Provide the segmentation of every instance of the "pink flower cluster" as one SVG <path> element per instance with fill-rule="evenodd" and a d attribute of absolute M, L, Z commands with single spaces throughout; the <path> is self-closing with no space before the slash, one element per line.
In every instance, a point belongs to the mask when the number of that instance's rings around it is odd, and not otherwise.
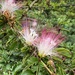
<path fill-rule="evenodd" d="M 23 37 L 24 38 L 26 43 L 29 45 L 37 47 L 39 56 L 43 57 L 47 55 L 51 55 L 55 54 L 53 51 L 55 47 L 56 47 L 64 40 L 64 36 L 63 38 L 62 34 L 58 33 L 60 34 L 55 33 L 54 30 L 50 29 L 52 30 L 44 29 L 42 30 L 40 35 L 39 33 L 38 33 L 36 29 L 37 29 L 36 26 L 37 28 L 37 23 L 36 19 L 29 19 L 27 18 L 26 20 L 22 22 L 23 28 L 22 26 L 22 31 L 20 32 Z M 13 12 L 19 8 L 19 7 L 15 2 L 15 0 L 6 0 L 2 2 L 1 5 L 2 6 L 1 10 L 9 20 L 10 17 L 14 18 L 13 17 Z"/>
<path fill-rule="evenodd" d="M 37 47 L 39 56 L 42 57 L 49 55 L 57 54 L 56 53 L 52 51 L 64 40 L 64 36 L 63 38 L 62 34 L 59 33 L 58 35 L 55 31 L 54 33 L 54 30 L 50 29 L 51 30 L 45 29 L 44 28 L 41 32 L 41 34 L 40 34 L 37 32 L 36 31 L 33 27 L 33 24 L 31 27 L 28 21 L 24 21 L 26 22 L 23 22 L 23 30 L 22 28 L 21 34 L 25 40 L 28 45 L 32 45 L 36 47 Z M 36 24 L 38 23 L 34 22 L 32 23 Z"/>
<path fill-rule="evenodd" d="M 34 45 L 38 48 L 38 52 L 39 56 L 43 57 L 47 55 L 50 55 L 57 54 L 53 52 L 54 48 L 58 46 L 64 39 L 64 37 L 60 34 L 58 34 L 50 30 L 48 31 L 47 29 L 43 29 L 45 30 L 42 30 L 41 34 L 35 42 Z"/>

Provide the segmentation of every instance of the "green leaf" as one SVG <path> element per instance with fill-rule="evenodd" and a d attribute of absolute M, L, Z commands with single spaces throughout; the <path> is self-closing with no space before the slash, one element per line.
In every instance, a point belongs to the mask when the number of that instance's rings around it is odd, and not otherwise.
<path fill-rule="evenodd" d="M 63 48 L 57 48 L 56 51 L 60 54 L 62 55 L 70 58 L 71 57 L 71 53 L 70 50 Z"/>
<path fill-rule="evenodd" d="M 7 64 L 6 66 L 6 70 L 11 70 L 11 68 L 12 70 L 11 65 Z"/>
<path fill-rule="evenodd" d="M 33 64 L 38 63 L 38 59 L 36 57 L 32 56 L 31 58 L 27 60 L 28 65 L 29 65 Z"/>
<path fill-rule="evenodd" d="M 61 62 L 63 62 L 62 59 L 58 58 L 60 57 L 53 56 L 52 58 L 56 61 Z"/>
<path fill-rule="evenodd" d="M 7 20 L 5 16 L 1 15 L 0 16 L 0 27 L 2 24 L 2 26 L 7 23 Z"/>
<path fill-rule="evenodd" d="M 35 75 L 31 70 L 27 70 L 20 75 Z"/>
<path fill-rule="evenodd" d="M 38 75 L 44 75 L 40 72 L 38 72 Z"/>
<path fill-rule="evenodd" d="M 57 75 L 66 75 L 64 69 L 60 67 L 58 67 L 58 71 Z"/>
<path fill-rule="evenodd" d="M 22 66 L 22 63 L 21 65 L 17 65 L 15 69 L 14 70 L 12 75 L 16 75 L 19 70 L 21 70 Z"/>
<path fill-rule="evenodd" d="M 72 67 L 75 67 L 75 58 L 73 59 L 72 60 Z"/>

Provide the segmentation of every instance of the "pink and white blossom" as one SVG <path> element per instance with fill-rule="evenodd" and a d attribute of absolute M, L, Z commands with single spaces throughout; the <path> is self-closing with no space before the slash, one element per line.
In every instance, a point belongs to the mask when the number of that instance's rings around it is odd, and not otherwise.
<path fill-rule="evenodd" d="M 52 51 L 64 40 L 64 37 L 60 34 L 58 34 L 50 30 L 48 31 L 45 29 L 44 29 L 38 39 L 36 39 L 35 44 L 32 44 L 37 47 L 39 56 L 42 57 L 49 55 L 55 55 L 56 53 Z"/>
<path fill-rule="evenodd" d="M 1 5 L 2 6 L 1 10 L 3 13 L 7 11 L 10 13 L 12 13 L 20 7 L 15 3 L 15 0 L 6 0 L 2 2 Z"/>
<path fill-rule="evenodd" d="M 25 41 L 28 45 L 32 45 L 34 41 L 35 41 L 38 36 L 38 35 L 33 27 L 30 27 L 30 23 L 28 21 L 24 21 L 26 22 L 23 22 L 23 27 L 21 32 L 20 32 L 23 37 L 25 40 Z"/>

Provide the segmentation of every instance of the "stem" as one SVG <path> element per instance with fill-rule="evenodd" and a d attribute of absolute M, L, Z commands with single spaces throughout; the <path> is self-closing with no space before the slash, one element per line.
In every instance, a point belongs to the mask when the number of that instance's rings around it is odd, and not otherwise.
<path fill-rule="evenodd" d="M 50 71 L 50 70 L 45 63 L 41 60 L 41 62 L 47 70 L 51 75 L 56 75 L 54 73 Z"/>
<path fill-rule="evenodd" d="M 9 70 L 9 75 L 10 75 L 10 71 Z"/>

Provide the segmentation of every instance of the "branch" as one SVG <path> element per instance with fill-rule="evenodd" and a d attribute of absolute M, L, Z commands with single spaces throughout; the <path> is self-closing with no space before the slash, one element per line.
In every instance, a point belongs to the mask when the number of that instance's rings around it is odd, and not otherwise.
<path fill-rule="evenodd" d="M 54 73 L 50 71 L 50 70 L 45 63 L 41 60 L 41 62 L 47 70 L 51 75 L 56 75 Z"/>

